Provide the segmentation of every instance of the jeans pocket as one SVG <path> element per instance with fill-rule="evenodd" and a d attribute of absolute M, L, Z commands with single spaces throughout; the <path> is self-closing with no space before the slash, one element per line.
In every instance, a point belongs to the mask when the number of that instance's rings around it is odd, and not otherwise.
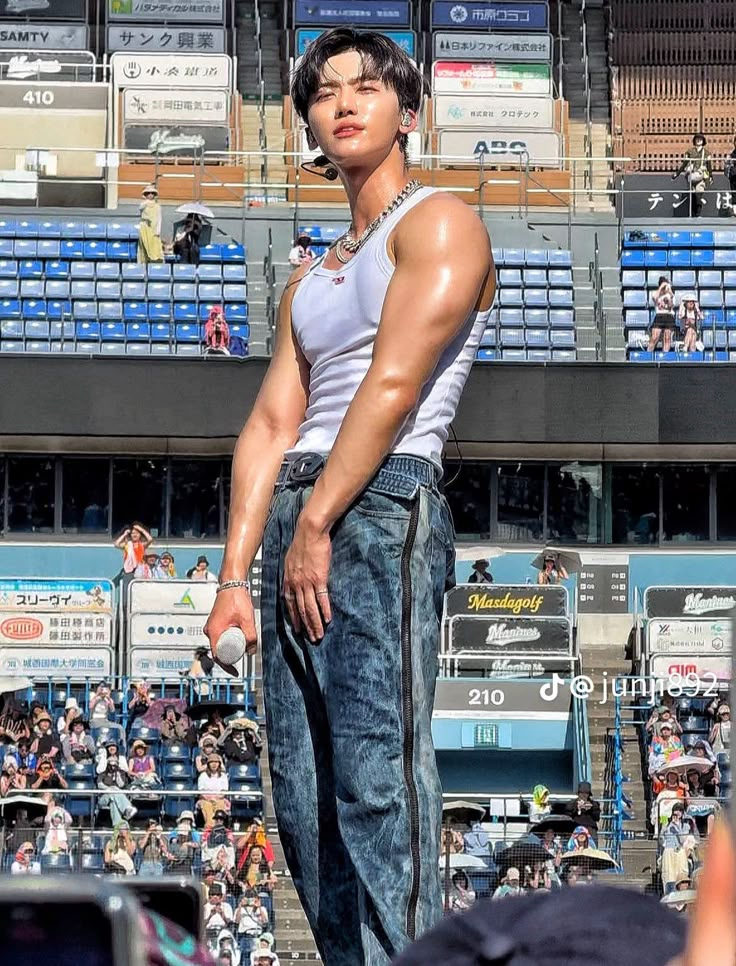
<path fill-rule="evenodd" d="M 362 516 L 392 520 L 407 521 L 411 513 L 416 498 L 408 498 L 379 492 L 373 489 L 367 489 L 361 496 L 352 509 Z"/>

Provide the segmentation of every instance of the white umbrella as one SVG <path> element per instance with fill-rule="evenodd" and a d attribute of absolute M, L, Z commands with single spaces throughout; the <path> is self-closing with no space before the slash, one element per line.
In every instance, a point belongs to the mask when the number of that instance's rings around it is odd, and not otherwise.
<path fill-rule="evenodd" d="M 200 215 L 201 217 L 210 219 L 214 218 L 213 212 L 206 206 L 198 202 L 190 202 L 179 206 L 176 210 L 177 213 L 188 214 L 193 214 Z"/>
<path fill-rule="evenodd" d="M 24 690 L 32 686 L 33 682 L 28 677 L 18 676 L 0 676 L 0 694 L 16 692 L 20 690 Z"/>
<path fill-rule="evenodd" d="M 709 772 L 714 767 L 714 763 L 708 759 L 687 755 L 674 758 L 657 767 L 655 774 L 660 775 L 664 775 L 668 772 L 673 771 L 680 775 L 684 774 L 690 770 L 695 770 L 702 774 Z"/>
<path fill-rule="evenodd" d="M 586 849 L 569 851 L 562 856 L 561 861 L 584 865 L 592 870 L 601 870 L 618 868 L 616 861 L 607 853 L 600 849 L 588 848 Z"/>
<path fill-rule="evenodd" d="M 505 555 L 506 551 L 496 546 L 480 545 L 458 545 L 456 548 L 456 558 L 459 562 L 468 560 L 473 561 L 480 559 L 491 559 Z"/>
<path fill-rule="evenodd" d="M 487 870 L 488 866 L 480 857 L 462 853 L 450 853 L 450 869 L 478 869 Z M 444 869 L 446 864 L 446 854 L 441 856 L 440 861 L 440 867 Z"/>
<path fill-rule="evenodd" d="M 662 904 L 669 906 L 683 904 L 687 905 L 695 902 L 697 895 L 696 890 L 688 889 L 689 890 L 673 891 L 669 893 L 660 900 Z"/>

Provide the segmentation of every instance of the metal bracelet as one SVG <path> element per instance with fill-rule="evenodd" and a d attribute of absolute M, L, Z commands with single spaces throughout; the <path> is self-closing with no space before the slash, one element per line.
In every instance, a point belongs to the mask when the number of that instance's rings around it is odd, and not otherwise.
<path fill-rule="evenodd" d="M 228 580 L 221 583 L 218 587 L 216 593 L 226 590 L 238 588 L 250 589 L 250 584 L 248 580 Z"/>

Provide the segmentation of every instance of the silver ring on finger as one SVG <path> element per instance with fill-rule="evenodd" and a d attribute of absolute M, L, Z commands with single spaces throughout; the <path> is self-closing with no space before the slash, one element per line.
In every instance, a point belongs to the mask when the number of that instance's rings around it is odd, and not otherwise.
<path fill-rule="evenodd" d="M 293 601 L 296 599 L 294 594 L 290 594 L 284 593 L 284 599 L 287 601 Z"/>
<path fill-rule="evenodd" d="M 325 589 L 316 592 L 316 596 L 323 596 L 328 595 L 329 591 Z"/>

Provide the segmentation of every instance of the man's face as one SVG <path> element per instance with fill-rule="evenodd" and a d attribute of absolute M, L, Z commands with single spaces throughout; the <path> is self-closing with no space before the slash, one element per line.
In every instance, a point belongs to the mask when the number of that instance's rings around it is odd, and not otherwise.
<path fill-rule="evenodd" d="M 363 67 L 361 55 L 353 50 L 336 55 L 328 60 L 323 71 L 322 82 L 311 98 L 308 110 L 309 127 L 320 148 L 338 167 L 346 168 L 369 165 L 378 166 L 390 152 L 396 140 L 400 119 L 398 96 L 381 81 L 362 77 Z"/>

